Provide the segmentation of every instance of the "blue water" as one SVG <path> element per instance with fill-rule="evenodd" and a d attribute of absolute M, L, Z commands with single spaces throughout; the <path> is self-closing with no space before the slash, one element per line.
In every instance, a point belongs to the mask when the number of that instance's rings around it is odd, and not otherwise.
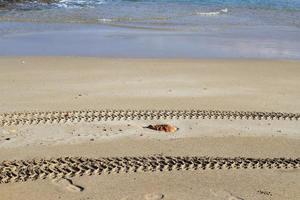
<path fill-rule="evenodd" d="M 127 55 L 131 57 L 137 55 L 156 57 L 176 57 L 180 56 L 187 57 L 224 57 L 295 58 L 300 59 L 300 0 L 25 0 L 19 3 L 13 3 L 9 0 L 0 0 L 0 55 L 8 55 L 15 54 L 22 55 L 29 51 L 33 55 L 45 52 L 52 55 L 90 55 L 94 56 Z M 68 43 L 71 48 L 61 47 L 61 43 Z M 14 44 L 19 44 L 19 48 L 9 48 Z M 104 50 L 100 44 L 106 44 Z"/>
<path fill-rule="evenodd" d="M 300 0 L 47 0 L 48 3 L 42 3 L 46 0 L 25 0 L 21 3 L 7 3 L 11 0 L 0 0 L 3 6 L 0 10 L 0 21 L 46 22 L 61 23 L 79 23 L 100 24 L 123 25 L 128 25 L 146 28 L 163 28 L 187 30 L 195 30 L 200 29 L 206 26 L 221 25 L 229 26 L 240 25 L 271 25 L 300 26 Z"/>
<path fill-rule="evenodd" d="M 105 4 L 142 4 L 164 4 L 168 3 L 187 4 L 192 4 L 200 6 L 219 6 L 242 7 L 254 8 L 275 9 L 285 9 L 296 10 L 300 8 L 300 0 L 58 0 L 48 1 L 45 3 L 47 1 L 30 0 L 24 0 L 24 2 L 19 4 L 19 8 L 23 7 L 24 9 L 37 8 L 38 6 L 46 8 L 47 7 L 62 7 L 60 6 L 69 7 L 94 7 Z M 11 0 L 0 0 L 3 4 Z"/>
<path fill-rule="evenodd" d="M 279 9 L 299 10 L 300 6 L 300 0 L 63 0 L 59 2 L 66 5 L 70 7 L 74 7 L 95 6 L 103 4 L 113 4 L 132 3 L 139 4 L 137 3 L 148 4 L 158 4 L 175 3 L 179 5 L 190 4 L 201 6 L 216 6 L 239 7 L 243 7 L 255 9 L 255 8 L 270 9 Z"/>

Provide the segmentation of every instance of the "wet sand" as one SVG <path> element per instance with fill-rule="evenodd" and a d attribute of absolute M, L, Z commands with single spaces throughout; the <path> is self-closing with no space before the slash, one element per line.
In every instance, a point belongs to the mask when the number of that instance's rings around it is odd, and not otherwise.
<path fill-rule="evenodd" d="M 206 21 L 200 22 L 200 27 L 190 27 L 191 31 L 185 26 L 176 28 L 176 24 L 170 23 L 171 27 L 165 26 L 151 27 L 151 23 L 139 24 L 110 24 L 78 23 L 63 23 L 35 22 L 26 22 L 26 19 L 17 22 L 13 22 L 15 19 L 0 23 L 0 56 L 85 56 L 119 58 L 182 58 L 205 59 L 209 58 L 214 59 L 274 59 L 278 60 L 283 59 L 300 59 L 300 55 L 299 28 L 288 26 L 279 26 L 277 21 L 276 26 L 264 25 L 254 25 L 250 26 L 245 22 L 239 26 L 232 25 L 233 22 L 222 22 L 220 18 L 213 20 L 213 16 L 211 21 Z M 210 24 L 215 22 L 218 21 L 218 25 Z M 209 23 L 209 25 L 203 25 L 203 23 Z M 88 14 L 86 12 L 83 17 Z"/>

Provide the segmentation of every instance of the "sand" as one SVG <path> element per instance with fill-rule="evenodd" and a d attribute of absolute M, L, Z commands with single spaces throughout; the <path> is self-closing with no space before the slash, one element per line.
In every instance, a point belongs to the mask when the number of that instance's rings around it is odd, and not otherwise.
<path fill-rule="evenodd" d="M 39 112 L 56 111 L 117 109 L 156 110 L 163 109 L 170 110 L 190 110 L 253 111 L 262 112 L 299 113 L 300 63 L 296 61 L 246 60 L 169 60 L 77 58 L 73 57 L 13 57 L 0 59 L 0 120 L 4 120 L 3 113 L 10 112 L 20 113 L 18 119 L 22 118 L 22 113 L 31 112 Z M 0 162 L 18 160 L 47 159 L 65 157 L 87 157 L 93 159 L 104 157 L 195 156 L 202 156 L 227 158 L 242 157 L 260 159 L 273 158 L 298 159 L 300 154 L 300 122 L 295 119 L 251 119 L 230 117 L 223 119 L 207 118 L 179 119 L 168 117 L 164 118 L 148 119 L 114 119 L 90 121 L 90 118 L 77 123 L 70 121 L 58 121 L 11 125 L 6 124 L 0 127 Z M 51 178 L 4 183 L 0 184 L 1 198 L 6 199 L 189 199 L 297 199 L 300 195 L 299 191 L 300 181 L 300 164 L 293 167 L 264 166 L 262 169 L 249 166 L 217 169 L 178 170 L 146 172 L 141 170 L 117 173 L 113 171 L 109 174 L 74 176 L 65 179 Z M 159 132 L 143 128 L 150 124 L 163 124 L 168 123 L 180 128 L 176 133 Z"/>
<path fill-rule="evenodd" d="M 143 22 L 112 22 L 102 21 L 90 16 L 86 19 L 85 14 L 95 12 L 82 9 L 77 14 L 83 16 L 78 23 L 78 19 L 70 13 L 67 14 L 58 10 L 54 18 L 38 11 L 29 13 L 25 12 L 19 17 L 10 12 L 2 14 L 0 28 L 0 56 L 76 56 L 126 58 L 197 58 L 204 59 L 211 58 L 236 59 L 243 58 L 254 59 L 258 58 L 265 59 L 300 59 L 299 28 L 287 17 L 288 13 L 281 15 L 276 15 L 276 10 L 269 13 L 261 13 L 264 17 L 269 16 L 268 22 L 263 24 L 255 19 L 246 17 L 250 22 L 243 21 L 244 25 L 235 27 L 249 12 L 243 9 L 238 12 L 244 16 L 235 16 L 235 19 L 225 16 L 218 16 L 216 21 L 214 16 L 190 16 L 179 23 L 181 17 L 174 19 L 175 21 L 162 24 Z M 299 16 L 294 14 L 293 18 L 297 19 Z M 110 10 L 112 16 L 116 11 Z M 10 19 L 7 15 L 12 15 Z M 204 22 L 200 19 L 204 17 Z M 188 19 L 191 17 L 196 19 Z"/>
<path fill-rule="evenodd" d="M 299 78 L 300 70 L 298 61 L 246 61 L 242 60 L 230 61 L 221 60 L 217 61 L 177 60 L 149 60 L 78 58 L 0 58 L 0 65 L 1 72 L 0 85 L 1 96 L 0 103 L 0 112 L 17 111 L 87 109 L 127 109 L 131 108 L 138 109 L 203 109 L 277 111 L 296 112 L 300 110 L 299 93 Z"/>

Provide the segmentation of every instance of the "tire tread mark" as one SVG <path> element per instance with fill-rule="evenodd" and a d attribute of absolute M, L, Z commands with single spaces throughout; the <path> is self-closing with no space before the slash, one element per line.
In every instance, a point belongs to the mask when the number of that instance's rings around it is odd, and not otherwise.
<path fill-rule="evenodd" d="M 113 120 L 150 120 L 173 119 L 219 119 L 252 120 L 300 120 L 300 113 L 269 112 L 243 111 L 229 111 L 207 110 L 74 110 L 72 111 L 58 111 L 36 112 L 22 112 L 4 113 L 0 114 L 0 126 L 21 125 L 29 124 L 30 125 L 51 123 L 49 124 L 66 123 L 91 122 Z"/>
<path fill-rule="evenodd" d="M 198 170 L 205 170 L 209 169 L 213 170 L 230 169 L 279 169 L 300 168 L 300 158 L 293 159 L 291 158 L 255 158 L 237 157 L 233 158 L 219 157 L 186 157 L 164 156 L 152 156 L 148 157 L 121 157 L 99 158 L 98 159 L 81 157 L 66 157 L 47 159 L 19 160 L 9 161 L 2 161 L 0 164 L 0 183 L 21 182 L 32 180 L 61 177 L 70 178 L 75 176 L 92 175 L 100 175 L 104 173 L 118 173 L 122 172 L 126 173 L 139 171 L 144 172 L 167 171 Z"/>

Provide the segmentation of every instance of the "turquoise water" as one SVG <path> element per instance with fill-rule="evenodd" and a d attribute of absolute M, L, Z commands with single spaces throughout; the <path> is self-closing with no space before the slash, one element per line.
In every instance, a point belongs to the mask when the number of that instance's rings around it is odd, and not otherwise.
<path fill-rule="evenodd" d="M 0 55 L 70 55 L 83 56 L 158 57 L 228 58 L 263 58 L 300 59 L 300 0 L 14 0 L 15 4 L 10 0 L 0 0 Z"/>
<path fill-rule="evenodd" d="M 279 25 L 300 27 L 300 0 L 51 0 L 23 1 L 20 3 L 9 3 L 9 0 L 0 0 L 2 7 L 0 11 L 0 21 L 44 22 L 49 23 L 77 23 L 100 24 L 119 26 L 126 26 L 134 28 L 148 28 L 171 29 L 185 31 L 195 31 L 210 28 L 229 27 L 259 25 Z"/>
<path fill-rule="evenodd" d="M 19 9 L 23 8 L 24 9 L 44 8 L 57 7 L 67 7 L 71 8 L 88 7 L 96 7 L 100 5 L 109 5 L 124 4 L 122 5 L 131 4 L 142 4 L 146 5 L 153 4 L 160 4 L 162 5 L 171 3 L 181 5 L 186 4 L 190 4 L 201 6 L 221 6 L 240 7 L 272 9 L 285 9 L 296 10 L 300 8 L 300 4 L 299 0 L 31 0 L 22 0 L 24 1 L 19 0 L 17 5 Z M 0 0 L 0 3 L 5 4 L 13 4 L 11 0 Z"/>

